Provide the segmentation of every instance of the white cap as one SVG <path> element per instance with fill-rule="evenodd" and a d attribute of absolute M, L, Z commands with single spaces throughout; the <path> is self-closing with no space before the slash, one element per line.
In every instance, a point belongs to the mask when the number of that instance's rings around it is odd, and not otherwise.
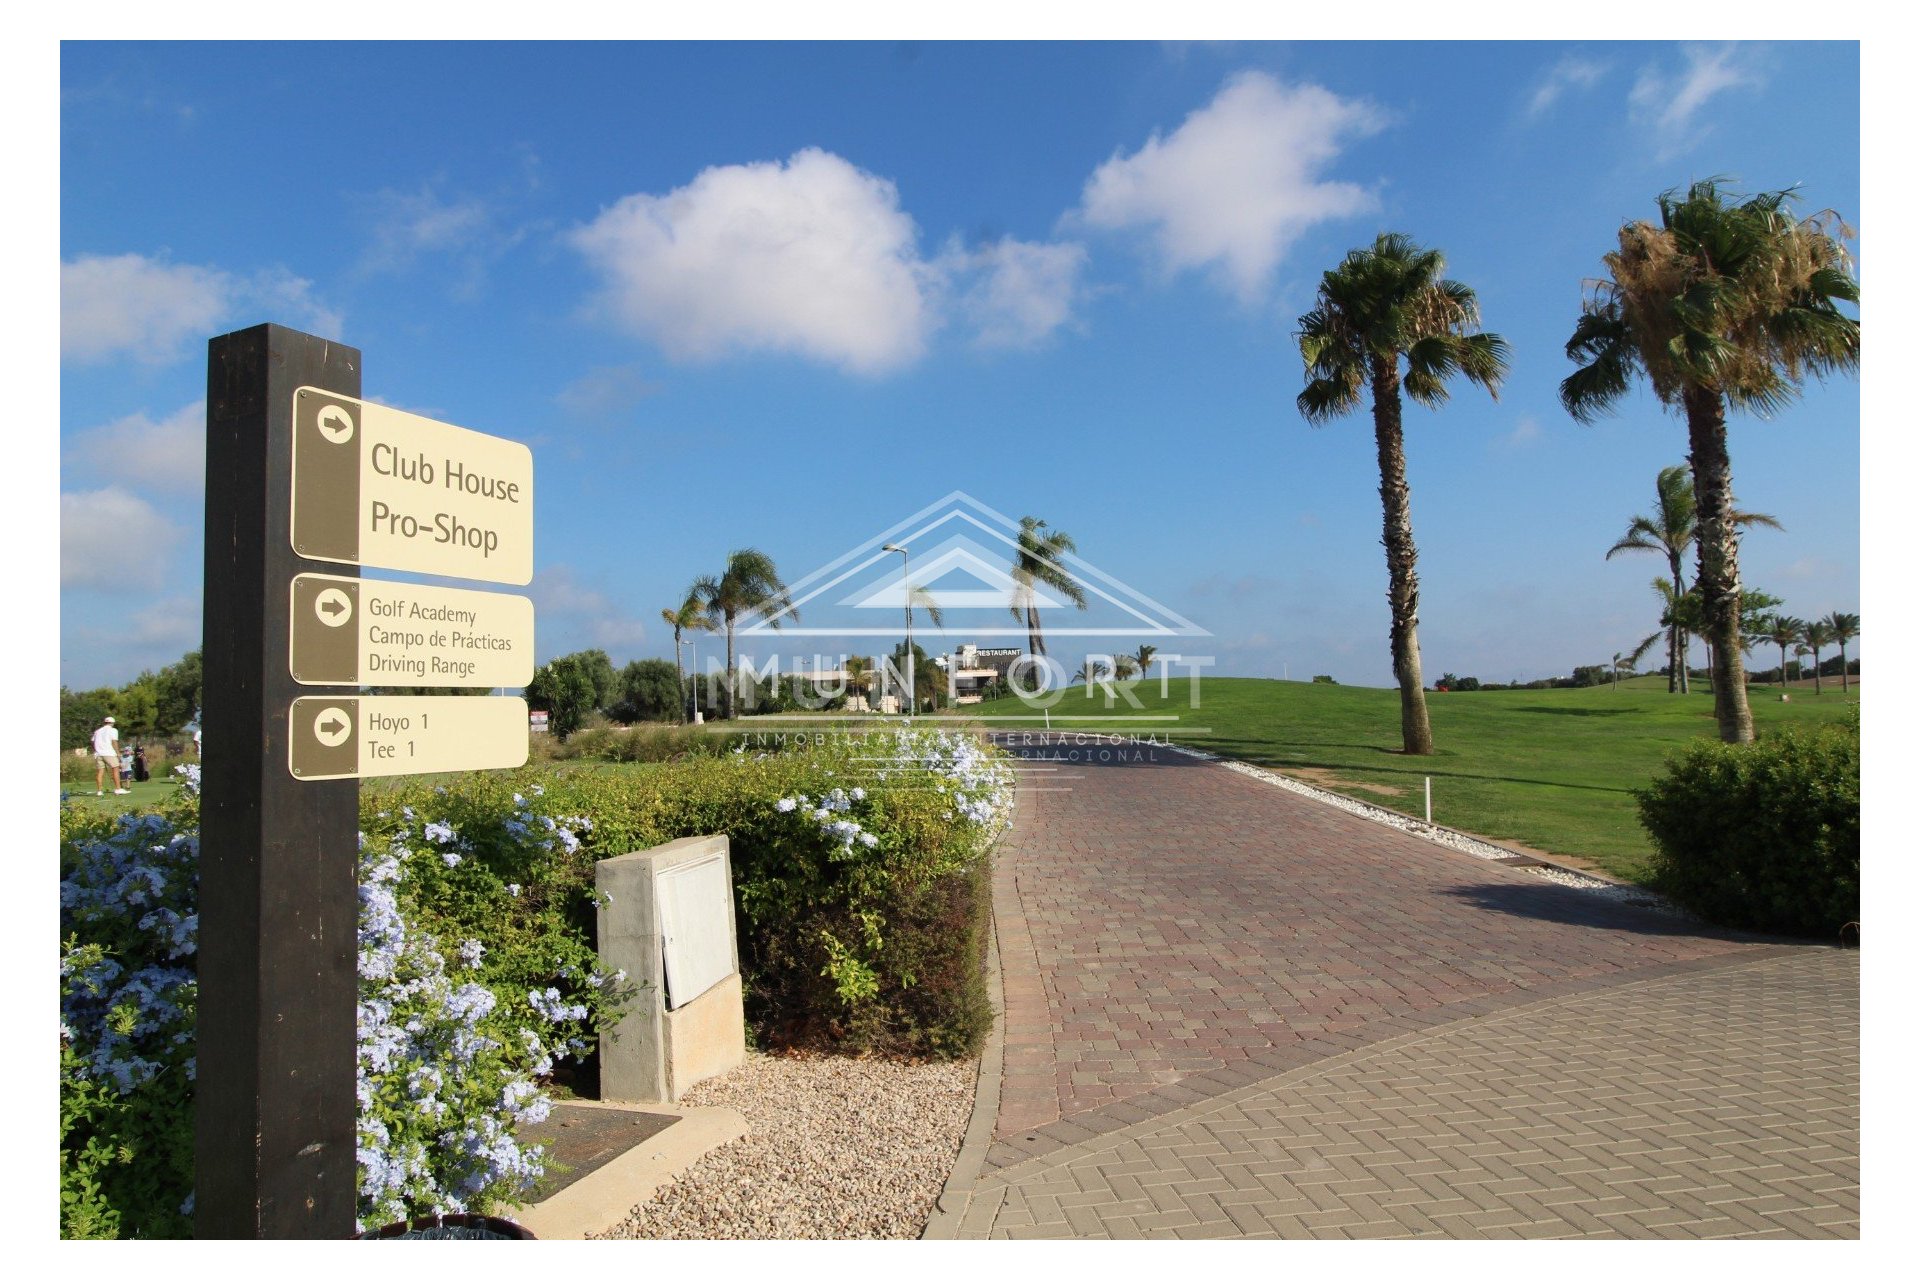
<path fill-rule="evenodd" d="M 111 715 L 104 718 L 104 724 L 114 724 L 115 720 Z"/>

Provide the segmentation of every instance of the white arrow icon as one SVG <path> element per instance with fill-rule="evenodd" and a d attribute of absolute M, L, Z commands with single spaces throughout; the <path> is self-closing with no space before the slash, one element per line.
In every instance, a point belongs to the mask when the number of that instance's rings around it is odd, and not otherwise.
<path fill-rule="evenodd" d="M 353 610 L 350 597 L 343 591 L 337 588 L 329 588 L 318 594 L 314 602 L 314 611 L 321 621 L 329 627 L 338 627 L 343 625 L 351 618 Z"/>
<path fill-rule="evenodd" d="M 329 441 L 336 444 L 344 444 L 352 437 L 354 430 L 352 418 L 345 408 L 333 403 L 320 409 L 316 418 L 316 426 L 323 436 Z"/>
<path fill-rule="evenodd" d="M 316 717 L 313 727 L 315 737 L 324 747 L 335 747 L 347 740 L 352 730 L 352 720 L 346 713 L 338 708 L 327 708 Z"/>

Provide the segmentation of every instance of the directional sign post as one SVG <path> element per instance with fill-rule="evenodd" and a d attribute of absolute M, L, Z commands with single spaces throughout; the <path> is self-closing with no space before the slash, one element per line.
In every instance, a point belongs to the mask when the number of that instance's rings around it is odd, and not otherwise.
<path fill-rule="evenodd" d="M 524 688 L 533 676 L 534 609 L 530 600 L 522 596 L 316 574 L 299 574 L 291 582 L 289 665 L 293 680 L 304 685 L 361 685 L 418 687 Z"/>
<path fill-rule="evenodd" d="M 308 572 L 315 560 L 520 585 L 532 580 L 532 463 L 526 446 L 362 401 L 359 352 L 319 338 L 266 324 L 212 340 L 209 351 L 204 649 L 205 678 L 194 1227 L 201 1238 L 347 1238 L 355 1224 L 355 1057 L 358 777 L 517 767 L 528 759 L 529 713 L 520 697 L 360 696 L 359 687 L 522 687 L 532 678 L 533 608 L 525 597 Z"/>
<path fill-rule="evenodd" d="M 532 578 L 532 456 L 527 446 L 318 388 L 302 386 L 294 396 L 292 549 L 304 558 L 519 585 Z"/>
<path fill-rule="evenodd" d="M 520 698 L 475 696 L 311 696 L 295 699 L 291 709 L 288 766 L 295 778 L 313 780 L 520 767 L 529 757 L 527 704 Z"/>

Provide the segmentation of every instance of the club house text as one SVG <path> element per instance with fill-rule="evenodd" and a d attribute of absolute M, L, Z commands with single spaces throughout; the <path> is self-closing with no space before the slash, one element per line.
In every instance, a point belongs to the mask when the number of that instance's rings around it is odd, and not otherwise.
<path fill-rule="evenodd" d="M 442 487 L 472 496 L 518 506 L 523 498 L 519 481 L 504 481 L 469 468 L 454 459 L 444 459 L 438 470 L 424 454 L 403 455 L 391 445 L 383 442 L 372 445 L 371 461 L 374 472 L 434 488 L 437 479 Z M 412 539 L 424 537 L 439 544 L 452 544 L 482 551 L 483 559 L 491 556 L 500 546 L 499 532 L 464 521 L 451 513 L 439 512 L 424 516 L 396 511 L 388 503 L 375 499 L 370 504 L 370 531 Z"/>

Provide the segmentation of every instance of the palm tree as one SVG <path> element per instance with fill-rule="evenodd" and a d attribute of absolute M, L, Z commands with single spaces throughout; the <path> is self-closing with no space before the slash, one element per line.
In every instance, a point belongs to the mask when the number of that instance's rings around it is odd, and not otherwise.
<path fill-rule="evenodd" d="M 765 611 L 767 625 L 777 630 L 784 619 L 798 621 L 798 614 L 770 556 L 751 548 L 731 552 L 724 572 L 718 577 L 702 577 L 693 587 L 711 623 L 725 629 L 727 673 L 724 717 L 731 720 L 735 715 L 735 623 L 741 614 L 759 610 Z"/>
<path fill-rule="evenodd" d="M 1143 643 L 1131 657 L 1143 680 L 1150 670 L 1150 664 L 1154 656 L 1158 652 L 1155 646 Z"/>
<path fill-rule="evenodd" d="M 1624 551 L 1654 551 L 1667 557 L 1672 582 L 1684 593 L 1683 556 L 1695 537 L 1695 505 L 1692 483 L 1685 464 L 1663 468 L 1656 477 L 1656 503 L 1652 514 L 1632 517 L 1625 535 L 1606 552 L 1607 560 Z M 1676 624 L 1668 627 L 1669 693 L 1688 693 L 1688 630 Z M 1732 519 L 1740 527 L 1759 524 L 1778 529 L 1782 527 L 1775 518 L 1761 513 L 1735 512 Z"/>
<path fill-rule="evenodd" d="M 1806 622 L 1802 629 L 1802 639 L 1812 653 L 1814 664 L 1815 691 L 1817 695 L 1822 692 L 1819 654 L 1821 649 L 1834 643 L 1834 636 L 1831 628 L 1825 619 Z"/>
<path fill-rule="evenodd" d="M 1830 212 L 1799 221 L 1790 212 L 1791 191 L 1762 193 L 1732 204 L 1715 178 L 1659 196 L 1660 225 L 1630 221 L 1619 232 L 1619 248 L 1604 257 L 1610 278 L 1593 281 L 1566 352 L 1580 366 L 1560 384 L 1561 402 L 1578 421 L 1591 422 L 1625 395 L 1636 372 L 1645 375 L 1662 403 L 1685 414 L 1697 512 L 1696 571 L 1709 643 L 1716 656 L 1715 711 L 1723 741 L 1750 742 L 1754 735 L 1740 660 L 1738 543 L 1726 425 L 1728 407 L 1767 414 L 1792 400 L 1807 377 L 1857 369 L 1860 325 L 1836 304 L 1859 302 L 1843 240 L 1853 233 Z"/>
<path fill-rule="evenodd" d="M 1123 681 L 1135 674 L 1136 669 L 1134 657 L 1128 654 L 1119 654 L 1114 657 L 1113 666 L 1115 679 Z"/>
<path fill-rule="evenodd" d="M 1036 584 L 1047 586 L 1085 611 L 1087 606 L 1083 589 L 1071 576 L 1061 562 L 1062 557 L 1076 550 L 1072 537 L 1059 529 L 1048 532 L 1046 522 L 1030 516 L 1022 517 L 1019 536 L 1011 571 L 1015 587 L 1009 610 L 1014 617 L 1025 622 L 1029 637 L 1030 654 L 1036 657 L 1045 656 L 1046 649 L 1041 627 Z"/>
<path fill-rule="evenodd" d="M 1613 688 L 1617 692 L 1620 672 L 1624 669 L 1631 672 L 1663 633 L 1656 632 L 1643 639 L 1637 647 L 1629 653 L 1616 652 L 1612 659 Z"/>
<path fill-rule="evenodd" d="M 686 697 L 687 679 L 681 657 L 681 646 L 683 634 L 688 631 L 713 631 L 713 625 L 705 615 L 705 607 L 696 585 L 688 590 L 686 598 L 678 609 L 662 609 L 661 617 L 673 630 L 676 664 L 680 680 L 681 696 L 681 721 L 685 724 L 689 720 Z"/>
<path fill-rule="evenodd" d="M 1833 641 L 1840 648 L 1841 660 L 1840 671 L 1844 695 L 1850 692 L 1847 668 L 1846 645 L 1859 634 L 1860 618 L 1856 615 L 1834 611 L 1824 621 Z"/>
<path fill-rule="evenodd" d="M 1359 408 L 1363 386 L 1370 388 L 1379 468 L 1391 615 L 1390 650 L 1401 693 L 1403 751 L 1412 755 L 1432 754 L 1433 744 L 1424 696 L 1417 635 L 1418 605 L 1417 550 L 1412 530 L 1401 419 L 1401 392 L 1432 408 L 1447 399 L 1446 379 L 1456 371 L 1494 394 L 1506 370 L 1507 343 L 1495 333 L 1478 333 L 1478 301 L 1469 287 L 1442 277 L 1444 258 L 1438 250 L 1422 249 L 1404 235 L 1380 235 L 1371 248 L 1354 250 L 1322 277 L 1315 308 L 1299 318 L 1297 337 L 1308 380 L 1296 402 L 1300 413 L 1315 426 Z"/>
<path fill-rule="evenodd" d="M 845 674 L 848 693 L 865 697 L 871 687 L 871 660 L 865 657 L 849 656 L 843 660 L 842 666 Z"/>
<path fill-rule="evenodd" d="M 1105 682 L 1109 668 L 1105 661 L 1097 658 L 1091 658 L 1083 662 L 1079 669 L 1071 678 L 1069 683 L 1085 680 L 1089 686 Z"/>
<path fill-rule="evenodd" d="M 1805 626 L 1804 620 L 1786 615 L 1776 615 L 1770 619 L 1771 625 L 1763 634 L 1764 639 L 1779 646 L 1781 659 L 1780 680 L 1784 689 L 1787 679 L 1787 648 L 1798 640 Z"/>

